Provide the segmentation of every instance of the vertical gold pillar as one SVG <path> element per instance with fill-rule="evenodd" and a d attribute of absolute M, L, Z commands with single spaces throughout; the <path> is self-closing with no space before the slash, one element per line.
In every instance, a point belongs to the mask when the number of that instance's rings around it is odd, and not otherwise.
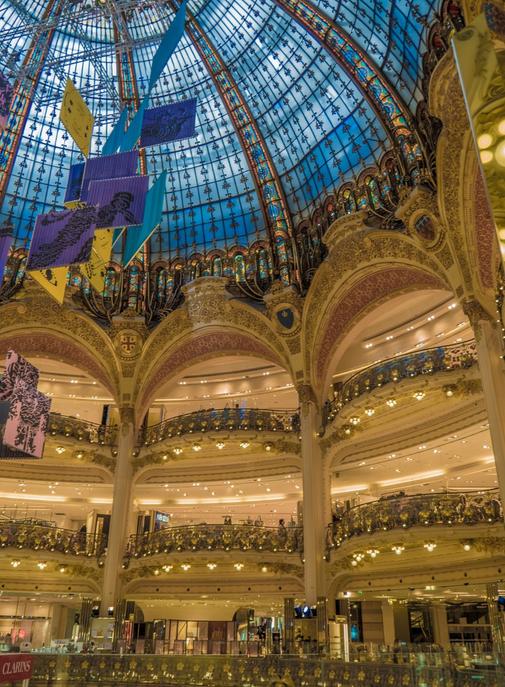
<path fill-rule="evenodd" d="M 119 598 L 123 555 L 126 547 L 127 529 L 131 507 L 133 470 L 132 458 L 135 445 L 135 430 L 134 413 L 132 407 L 121 407 L 120 412 L 120 424 L 118 442 L 118 451 L 113 490 L 113 499 L 109 532 L 109 537 L 105 562 L 100 613 L 102 617 L 106 616 L 109 608 L 114 608 Z"/>

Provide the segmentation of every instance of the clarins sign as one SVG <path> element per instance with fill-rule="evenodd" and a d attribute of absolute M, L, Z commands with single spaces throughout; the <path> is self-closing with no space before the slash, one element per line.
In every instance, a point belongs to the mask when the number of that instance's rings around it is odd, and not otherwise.
<path fill-rule="evenodd" d="M 21 654 L 0 654 L 0 683 L 11 683 L 28 679 L 32 676 L 33 658 L 31 654 Z"/>

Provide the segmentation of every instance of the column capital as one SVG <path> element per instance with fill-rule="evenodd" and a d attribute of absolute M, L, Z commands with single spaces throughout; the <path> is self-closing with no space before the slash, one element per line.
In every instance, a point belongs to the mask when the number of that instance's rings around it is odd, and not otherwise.
<path fill-rule="evenodd" d="M 313 388 L 310 384 L 299 384 L 296 388 L 298 394 L 300 405 L 304 405 L 310 403 L 312 403 L 317 406 L 317 398 Z"/>
<path fill-rule="evenodd" d="M 493 318 L 478 300 L 473 299 L 464 301 L 462 305 L 464 313 L 466 314 L 475 333 L 476 339 L 479 339 L 481 334 L 481 326 L 485 321 L 493 325 L 496 323 Z"/>

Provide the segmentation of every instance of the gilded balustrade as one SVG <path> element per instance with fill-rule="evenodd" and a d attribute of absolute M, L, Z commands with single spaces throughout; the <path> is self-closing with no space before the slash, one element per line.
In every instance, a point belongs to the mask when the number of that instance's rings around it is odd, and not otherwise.
<path fill-rule="evenodd" d="M 210 687 L 225 685 L 232 687 L 316 687 L 321 684 L 330 687 L 365 687 L 371 685 L 378 687 L 447 687 L 469 687 L 477 682 L 484 687 L 498 687 L 503 684 L 504 672 L 498 667 L 485 671 L 474 669 L 463 671 L 448 663 L 441 665 L 426 665 L 424 659 L 407 664 L 347 662 L 313 656 L 296 657 L 271 655 L 262 657 L 205 655 L 123 655 L 93 654 L 89 655 L 69 654 L 65 655 L 35 654 L 33 675 L 30 685 L 59 684 L 65 686 L 71 684 L 172 685 Z"/>
<path fill-rule="evenodd" d="M 348 510 L 335 512 L 335 520 L 328 528 L 327 535 L 328 549 L 340 547 L 343 543 L 353 537 L 397 529 L 406 529 L 414 527 L 468 525 L 503 522 L 503 511 L 497 490 L 491 490 L 486 492 L 436 493 L 432 494 L 383 498 L 375 502 L 354 507 Z"/>
<path fill-rule="evenodd" d="M 286 410 L 276 410 L 249 408 L 223 408 L 198 411 L 175 417 L 170 418 L 156 425 L 143 429 L 140 434 L 139 444 L 150 445 L 174 437 L 195 433 L 226 431 L 257 431 L 284 432 L 289 433 L 299 430 L 299 417 L 297 412 Z"/>
<path fill-rule="evenodd" d="M 469 368 L 477 363 L 476 341 L 467 341 L 462 343 L 415 352 L 399 357 L 392 358 L 370 366 L 352 376 L 342 384 L 335 387 L 333 399 L 325 410 L 325 424 L 329 423 L 345 405 L 362 395 L 391 383 L 395 383 L 401 380 L 441 372 Z"/>
<path fill-rule="evenodd" d="M 75 556 L 100 556 L 104 554 L 106 547 L 106 542 L 102 536 L 83 533 L 52 526 L 44 526 L 28 522 L 11 520 L 0 520 L 0 548 L 14 548 L 20 550 L 24 549 L 36 551 L 55 552 Z"/>
<path fill-rule="evenodd" d="M 53 436 L 57 435 L 74 438 L 78 440 L 93 444 L 106 445 L 115 445 L 117 438 L 117 427 L 114 425 L 103 425 L 82 420 L 78 418 L 51 413 L 48 424 L 48 433 Z"/>
<path fill-rule="evenodd" d="M 150 534 L 139 536 L 132 536 L 129 541 L 127 558 L 136 558 L 155 555 L 161 553 L 207 551 L 233 551 L 282 552 L 290 553 L 303 551 L 303 531 L 301 527 L 293 526 L 275 528 L 262 526 L 248 525 L 201 524 L 188 526 L 171 526 Z"/>

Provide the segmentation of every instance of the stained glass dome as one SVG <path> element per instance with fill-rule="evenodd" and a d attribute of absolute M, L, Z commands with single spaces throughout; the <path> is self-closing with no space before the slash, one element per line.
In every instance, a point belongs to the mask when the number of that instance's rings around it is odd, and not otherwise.
<path fill-rule="evenodd" d="M 334 198 L 331 212 L 383 205 L 379 196 L 390 199 L 393 182 L 409 177 L 410 183 L 426 171 L 425 146 L 416 126 L 416 114 L 423 95 L 421 90 L 422 64 L 429 28 L 441 7 L 437 0 L 244 0 L 189 0 L 185 34 L 151 95 L 151 107 L 194 97 L 198 98 L 196 136 L 144 150 L 142 168 L 154 179 L 165 169 L 168 173 L 162 224 L 150 240 L 149 261 L 183 269 L 193 260 L 220 261 L 241 250 L 246 274 L 251 249 L 259 251 L 256 262 L 267 277 L 275 261 L 286 280 L 305 267 L 295 255 L 301 226 L 312 218 L 328 197 Z M 99 155 L 107 136 L 125 104 L 133 114 L 147 89 L 151 59 L 178 6 L 173 0 L 106 0 L 96 2 L 67 0 L 0 0 L 1 70 L 17 87 L 8 127 L 0 137 L 2 220 L 13 225 L 16 248 L 28 246 L 36 215 L 62 206 L 69 166 L 84 159 L 58 118 L 66 77 L 72 78 L 96 118 L 91 155 Z M 368 173 L 368 193 L 355 191 Z M 227 268 L 217 262 L 219 274 Z M 394 163 L 384 166 L 389 154 Z"/>

